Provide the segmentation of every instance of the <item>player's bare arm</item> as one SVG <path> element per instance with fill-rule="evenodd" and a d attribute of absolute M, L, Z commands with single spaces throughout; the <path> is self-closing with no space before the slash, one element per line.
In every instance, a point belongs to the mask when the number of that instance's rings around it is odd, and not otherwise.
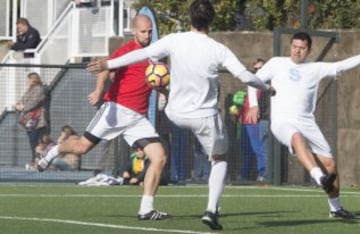
<path fill-rule="evenodd" d="M 109 78 L 109 72 L 107 71 L 103 71 L 97 75 L 96 86 L 93 92 L 90 93 L 87 97 L 88 100 L 91 105 L 95 105 L 99 103 L 100 102 L 102 98 L 106 80 Z"/>
<path fill-rule="evenodd" d="M 108 70 L 108 68 L 107 59 L 98 59 L 100 60 L 93 61 L 88 64 L 86 70 L 92 73 L 100 73 L 100 72 Z"/>

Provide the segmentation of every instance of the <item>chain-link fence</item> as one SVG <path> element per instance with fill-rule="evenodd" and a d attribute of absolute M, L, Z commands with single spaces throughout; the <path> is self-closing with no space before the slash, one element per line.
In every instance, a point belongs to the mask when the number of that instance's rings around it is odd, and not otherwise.
<path fill-rule="evenodd" d="M 82 157 L 78 169 L 68 169 L 51 167 L 49 171 L 42 173 L 37 172 L 31 165 L 31 149 L 27 133 L 18 123 L 19 113 L 14 110 L 13 106 L 20 98 L 27 88 L 26 78 L 28 73 L 33 72 L 39 73 L 43 82 L 48 86 L 49 135 L 54 141 L 58 138 L 64 125 L 70 125 L 80 136 L 99 107 L 89 105 L 87 95 L 94 90 L 96 80 L 94 75 L 87 72 L 84 64 L 58 65 L 2 64 L 0 68 L 2 75 L 0 79 L 2 110 L 0 121 L 0 180 L 5 181 L 80 181 L 92 176 L 95 170 L 116 175 L 127 160 L 132 150 L 121 137 L 109 142 L 103 141 L 88 153 Z M 273 142 L 269 131 L 269 140 L 262 149 L 263 165 L 259 167 L 259 156 L 253 144 L 249 141 L 250 133 L 234 116 L 231 108 L 234 104 L 234 94 L 241 90 L 246 92 L 246 87 L 227 73 L 221 73 L 220 77 L 221 91 L 219 99 L 219 106 L 229 134 L 229 147 L 228 158 L 229 162 L 228 183 L 236 184 L 253 183 L 257 181 L 263 183 L 272 183 L 272 179 L 276 169 L 281 168 L 281 182 L 298 184 L 309 183 L 310 179 L 295 157 L 288 156 L 287 149 L 283 149 L 280 154 L 273 155 Z M 188 183 L 206 183 L 210 170 L 210 164 L 207 160 L 207 156 L 193 136 L 189 131 L 177 128 L 166 117 L 163 111 L 159 110 L 158 105 L 151 105 L 152 111 L 156 112 L 156 127 L 162 138 L 168 152 L 169 158 L 166 168 L 169 181 L 179 184 Z M 336 121 L 336 114 L 331 112 L 335 100 L 330 93 L 336 92 L 334 81 L 330 83 L 322 83 L 319 93 L 318 112 L 318 121 L 333 149 L 336 144 L 336 130 L 330 125 Z M 265 122 L 262 126 L 258 126 L 258 131 L 268 129 L 269 125 Z M 259 173 L 264 173 L 265 180 L 259 178 Z"/>

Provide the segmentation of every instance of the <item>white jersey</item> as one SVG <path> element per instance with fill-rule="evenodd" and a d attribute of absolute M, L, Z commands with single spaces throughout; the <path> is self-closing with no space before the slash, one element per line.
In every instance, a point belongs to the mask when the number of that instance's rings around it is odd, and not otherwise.
<path fill-rule="evenodd" d="M 276 91 L 276 95 L 271 98 L 271 116 L 272 120 L 283 117 L 287 118 L 290 117 L 312 117 L 315 110 L 316 104 L 318 87 L 320 80 L 326 77 L 334 78 L 341 72 L 359 65 L 360 61 L 360 56 L 355 56 L 342 61 L 332 63 L 324 62 L 308 62 L 297 64 L 292 61 L 289 57 L 275 57 L 269 60 L 256 74 L 261 80 L 266 81 L 271 80 L 271 84 Z"/>
<path fill-rule="evenodd" d="M 271 129 L 276 138 L 282 143 L 288 146 L 290 152 L 293 152 L 291 143 L 292 137 L 296 132 L 300 132 L 307 141 L 307 143 L 313 153 L 327 157 L 332 157 L 331 150 L 325 138 L 318 127 L 315 122 L 314 113 L 316 105 L 318 87 L 320 80 L 326 77 L 334 78 L 342 72 L 357 66 L 360 64 L 360 56 L 358 55 L 341 61 L 332 63 L 320 62 L 308 62 L 296 64 L 288 57 L 275 57 L 269 60 L 256 74 L 261 80 L 266 81 L 271 80 L 271 84 L 276 91 L 276 95 L 271 98 Z M 250 107 L 256 105 L 257 101 L 256 96 L 256 90 L 249 88 Z"/>
<path fill-rule="evenodd" d="M 169 56 L 171 63 L 171 70 L 170 93 L 166 112 L 170 112 L 174 115 L 186 118 L 214 116 L 218 112 L 217 105 L 217 99 L 219 94 L 218 69 L 222 66 L 229 70 L 235 76 L 237 76 L 246 69 L 229 49 L 220 43 L 212 39 L 205 34 L 193 32 L 186 32 L 184 33 L 176 33 L 168 35 L 145 49 L 151 59 L 155 60 Z"/>
<path fill-rule="evenodd" d="M 170 95 L 168 104 L 165 110 L 168 114 L 170 112 L 178 117 L 189 118 L 198 118 L 212 116 L 218 113 L 217 102 L 219 93 L 218 72 L 219 68 L 224 67 L 234 76 L 249 85 L 265 90 L 270 87 L 248 71 L 245 67 L 227 47 L 220 43 L 212 39 L 203 33 L 188 31 L 190 32 L 176 33 L 168 35 L 145 48 L 133 51 L 120 57 L 107 61 L 108 69 L 112 69 L 125 66 L 148 59 L 157 60 L 170 56 L 171 66 Z"/>

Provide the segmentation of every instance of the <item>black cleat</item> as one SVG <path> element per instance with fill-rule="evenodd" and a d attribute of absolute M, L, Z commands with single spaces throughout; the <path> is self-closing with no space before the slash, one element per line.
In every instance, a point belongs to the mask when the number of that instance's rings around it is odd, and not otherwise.
<path fill-rule="evenodd" d="M 158 210 L 153 210 L 148 213 L 143 215 L 140 215 L 139 213 L 138 218 L 140 220 L 164 220 L 172 218 L 172 216 L 166 213 L 157 211 Z"/>
<path fill-rule="evenodd" d="M 332 218 L 338 218 L 351 219 L 355 218 L 355 214 L 346 210 L 341 207 L 339 210 L 335 211 L 330 211 L 329 213 L 329 217 Z"/>
<path fill-rule="evenodd" d="M 218 217 L 220 217 L 220 207 L 218 206 L 217 205 L 215 215 Z"/>
<path fill-rule="evenodd" d="M 218 223 L 218 219 L 217 215 L 211 212 L 207 211 L 206 211 L 203 216 L 202 218 L 202 222 L 210 227 L 211 229 L 216 230 L 221 230 L 223 229 L 222 225 Z"/>
<path fill-rule="evenodd" d="M 329 194 L 330 193 L 332 192 L 334 188 L 333 186 L 333 182 L 334 182 L 336 178 L 336 174 L 335 173 L 332 173 L 325 175 L 320 179 L 321 181 L 322 187 L 325 192 Z"/>

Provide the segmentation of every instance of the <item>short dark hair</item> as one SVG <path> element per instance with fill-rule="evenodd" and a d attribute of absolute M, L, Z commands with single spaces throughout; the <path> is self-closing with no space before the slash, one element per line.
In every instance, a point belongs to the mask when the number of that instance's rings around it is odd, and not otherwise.
<path fill-rule="evenodd" d="M 261 62 L 261 63 L 265 63 L 265 60 L 262 58 L 257 58 L 254 63 L 255 64 Z"/>
<path fill-rule="evenodd" d="M 191 25 L 198 30 L 208 30 L 210 25 L 212 22 L 215 16 L 215 12 L 214 8 L 212 4 L 209 0 L 196 0 L 192 2 L 192 3 L 189 10 Z"/>
<path fill-rule="evenodd" d="M 18 18 L 16 22 L 16 24 L 20 24 L 27 25 L 29 28 L 30 24 L 29 21 L 25 18 L 21 17 L 23 18 Z"/>
<path fill-rule="evenodd" d="M 295 38 L 297 40 L 306 41 L 309 49 L 311 49 L 312 44 L 312 40 L 309 34 L 305 32 L 298 32 L 294 34 L 291 39 L 291 43 Z"/>

